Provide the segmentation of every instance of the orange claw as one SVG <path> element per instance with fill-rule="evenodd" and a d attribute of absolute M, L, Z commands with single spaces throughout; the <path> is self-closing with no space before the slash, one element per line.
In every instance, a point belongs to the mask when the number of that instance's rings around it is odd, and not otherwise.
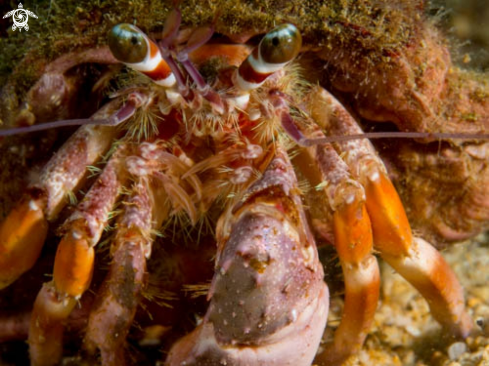
<path fill-rule="evenodd" d="M 25 199 L 18 206 L 14 208 L 0 226 L 0 289 L 4 288 L 13 282 L 21 275 L 32 267 L 36 261 L 39 255 L 47 235 L 48 225 L 43 212 L 44 204 L 43 200 Z"/>
<path fill-rule="evenodd" d="M 88 240 L 84 238 L 80 231 L 73 229 L 65 234 L 58 246 L 55 261 L 53 278 L 56 290 L 60 293 L 66 294 L 75 298 L 80 297 L 90 284 L 92 276 L 94 259 L 94 249 L 89 245 Z"/>

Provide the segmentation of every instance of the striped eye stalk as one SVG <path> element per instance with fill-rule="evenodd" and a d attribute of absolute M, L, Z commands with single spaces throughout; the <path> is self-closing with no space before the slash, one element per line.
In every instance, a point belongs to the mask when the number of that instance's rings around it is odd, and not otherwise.
<path fill-rule="evenodd" d="M 295 58 L 300 51 L 302 44 L 302 38 L 298 29 L 293 24 L 283 24 L 270 31 L 261 41 L 258 47 L 257 46 L 244 62 L 240 65 L 236 79 L 237 87 L 245 92 L 256 88 L 262 85 L 267 77 L 280 70 Z"/>
<path fill-rule="evenodd" d="M 167 87 L 171 87 L 175 84 L 176 80 L 168 64 L 163 58 L 157 45 L 152 41 L 138 28 L 130 24 L 124 23 L 114 26 L 108 35 L 108 41 L 109 47 L 114 57 L 131 68 L 140 72 L 151 78 L 156 84 Z"/>

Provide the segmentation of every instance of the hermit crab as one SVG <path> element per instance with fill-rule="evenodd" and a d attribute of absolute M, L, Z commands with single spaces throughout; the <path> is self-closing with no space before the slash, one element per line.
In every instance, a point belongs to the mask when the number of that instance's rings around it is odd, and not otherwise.
<path fill-rule="evenodd" d="M 417 27 L 402 51 L 383 55 L 397 71 L 369 66 L 372 74 L 358 83 L 365 66 L 359 63 L 344 71 L 347 56 L 340 52 L 332 56 L 326 47 L 303 45 L 303 36 L 295 24 L 286 21 L 262 35 L 256 47 L 213 38 L 213 27 L 208 26 L 182 31 L 180 10 L 170 10 L 161 33 L 151 37 L 133 24 L 119 23 L 109 31 L 106 47 L 63 56 L 49 64 L 40 80 L 32 87 L 19 111 L 10 112 L 17 123 L 27 125 L 55 114 L 61 120 L 0 130 L 0 137 L 68 125 L 82 125 L 48 162 L 0 225 L 0 284 L 6 290 L 37 262 L 51 223 L 62 221 L 52 277 L 38 292 L 29 320 L 28 339 L 30 360 L 33 365 L 58 364 L 63 354 L 63 335 L 75 312 L 85 312 L 83 351 L 89 357 L 99 354 L 103 365 L 127 363 L 126 341 L 148 281 L 147 261 L 154 260 L 154 242 L 162 225 L 171 222 L 175 231 L 210 220 L 215 228 L 210 240 L 217 244 L 212 281 L 206 288 L 208 307 L 195 329 L 171 345 L 164 361 L 168 365 L 338 365 L 361 348 L 370 329 L 379 298 L 379 270 L 374 250 L 424 296 L 435 319 L 455 337 L 468 337 L 474 324 L 466 311 L 463 290 L 456 277 L 436 248 L 413 231 L 386 167 L 367 137 L 395 136 L 415 138 L 426 144 L 438 140 L 438 155 L 445 156 L 454 173 L 465 163 L 472 179 L 464 182 L 465 195 L 452 197 L 444 218 L 433 217 L 433 210 L 413 198 L 413 207 L 421 207 L 418 217 L 433 218 L 420 232 L 454 241 L 486 229 L 489 215 L 487 152 L 488 102 L 479 88 L 448 90 L 450 60 L 432 28 Z M 128 69 L 102 107 L 89 119 L 71 119 L 63 105 L 70 105 L 77 85 L 64 74 L 77 64 L 88 63 L 124 64 Z M 343 317 L 331 341 L 320 346 L 328 315 L 329 294 L 315 242 L 333 244 L 340 262 L 345 284 Z M 400 147 L 398 161 L 386 161 L 394 174 L 407 169 L 402 160 L 427 159 L 416 164 L 420 175 L 428 175 L 422 167 L 439 164 L 428 147 L 424 155 L 416 154 L 416 148 L 408 144 Z M 106 277 L 90 296 L 91 283 L 95 273 L 96 247 L 103 236 L 110 244 L 110 266 Z M 405 133 L 364 133 L 354 116 L 395 123 Z M 347 94 L 353 86 L 358 94 L 350 111 L 323 86 L 330 86 Z M 302 69 L 327 62 L 341 72 L 325 82 L 320 72 L 305 73 Z M 448 101 L 470 99 L 442 110 L 448 125 L 440 126 L 441 108 L 436 99 L 442 96 Z M 464 134 L 453 128 L 456 117 L 470 114 L 471 123 Z M 433 198 L 433 185 L 422 187 L 424 177 L 405 188 L 425 190 L 423 200 Z M 361 37 L 371 37 L 369 31 L 350 23 L 337 24 Z M 413 70 L 410 65 L 420 60 L 428 62 L 424 68 Z M 69 207 L 69 197 L 80 195 L 80 202 Z M 427 55 L 422 51 L 431 46 L 435 51 Z M 205 251 L 203 243 L 193 251 Z M 461 219 L 457 209 L 467 213 Z M 200 234 L 191 239 L 200 242 Z"/>

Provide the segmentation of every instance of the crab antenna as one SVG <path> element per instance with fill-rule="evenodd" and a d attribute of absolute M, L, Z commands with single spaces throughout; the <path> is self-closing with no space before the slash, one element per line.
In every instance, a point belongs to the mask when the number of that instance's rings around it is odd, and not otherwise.
<path fill-rule="evenodd" d="M 191 62 L 189 59 L 189 53 L 207 43 L 214 33 L 213 27 L 200 27 L 192 33 L 185 47 L 176 53 L 176 58 L 183 66 L 191 78 L 195 83 L 199 91 L 204 98 L 209 101 L 216 112 L 220 114 L 224 113 L 224 105 L 220 96 L 210 87 L 197 69 Z"/>
<path fill-rule="evenodd" d="M 143 102 L 142 96 L 138 94 L 132 93 L 129 97 L 125 104 L 116 112 L 107 118 L 101 119 L 93 119 L 89 118 L 83 119 L 78 119 L 62 120 L 29 126 L 0 130 L 0 137 L 12 136 L 13 135 L 28 133 L 57 128 L 69 126 L 92 125 L 99 125 L 116 126 L 127 120 L 133 116 L 138 108 Z"/>
<path fill-rule="evenodd" d="M 162 55 L 164 59 L 167 63 L 171 70 L 176 80 L 178 87 L 179 91 L 181 92 L 182 96 L 187 96 L 189 91 L 184 77 L 180 69 L 175 61 L 172 57 L 170 52 L 168 49 L 164 48 L 163 44 L 159 43 L 160 48 Z"/>
<path fill-rule="evenodd" d="M 280 116 L 281 123 L 282 127 L 289 137 L 293 139 L 299 146 L 307 147 L 332 143 L 349 141 L 353 140 L 368 139 L 398 138 L 405 139 L 429 139 L 442 140 L 446 139 L 473 140 L 489 140 L 489 134 L 479 133 L 471 133 L 467 134 L 461 133 L 416 132 L 368 132 L 359 134 L 343 135 L 327 136 L 311 138 L 305 136 L 294 121 L 289 112 L 289 107 L 286 99 L 287 95 L 275 90 L 270 93 L 273 104 Z"/>
<path fill-rule="evenodd" d="M 300 146 L 307 147 L 332 143 L 363 139 L 378 139 L 389 138 L 412 139 L 416 138 L 425 139 L 438 139 L 443 140 L 447 139 L 472 140 L 489 140 L 489 134 L 477 133 L 468 134 L 458 133 L 415 132 L 369 132 L 360 134 L 328 136 L 316 138 L 307 138 L 299 129 L 288 112 L 284 109 L 281 113 L 281 124 L 286 133 Z"/>
<path fill-rule="evenodd" d="M 181 14 L 178 8 L 174 8 L 170 14 L 167 18 L 165 22 L 164 29 L 162 33 L 162 39 L 160 42 L 160 44 L 163 48 L 168 49 L 172 43 L 178 33 L 179 28 L 181 23 Z"/>
<path fill-rule="evenodd" d="M 448 133 L 426 132 L 368 132 L 361 134 L 356 134 L 340 136 L 331 136 L 320 138 L 309 139 L 303 136 L 302 142 L 303 146 L 310 146 L 336 142 L 341 142 L 362 139 L 379 139 L 388 138 L 411 139 L 419 138 L 420 139 L 439 139 L 443 140 L 447 139 L 470 140 L 489 140 L 489 134 L 479 133 L 471 133 L 467 134 L 463 133 Z"/>
<path fill-rule="evenodd" d="M 214 91 L 210 87 L 200 73 L 188 59 L 189 53 L 206 43 L 212 36 L 214 32 L 213 27 L 202 27 L 195 30 L 191 35 L 185 47 L 181 50 L 175 52 L 175 47 L 172 43 L 177 34 L 181 19 L 181 15 L 179 9 L 174 9 L 167 19 L 163 33 L 163 39 L 158 43 L 163 57 L 172 71 L 175 77 L 181 93 L 185 97 L 188 93 L 188 88 L 184 78 L 179 68 L 172 55 L 172 51 L 176 53 L 176 59 L 180 62 L 196 85 L 202 96 L 210 102 L 216 112 L 220 114 L 224 113 L 224 105 L 219 95 Z"/>
<path fill-rule="evenodd" d="M 214 32 L 213 27 L 200 27 L 193 32 L 188 41 L 187 45 L 183 49 L 178 51 L 176 55 L 176 59 L 182 64 L 192 79 L 196 84 L 198 89 L 201 91 L 205 91 L 210 88 L 200 73 L 190 61 L 189 58 L 189 53 L 203 45 L 211 38 Z"/>

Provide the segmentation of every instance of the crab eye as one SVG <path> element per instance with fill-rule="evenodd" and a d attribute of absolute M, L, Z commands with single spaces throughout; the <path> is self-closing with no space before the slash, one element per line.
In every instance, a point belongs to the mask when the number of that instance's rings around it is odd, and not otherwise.
<path fill-rule="evenodd" d="M 138 63 L 144 60 L 148 51 L 148 44 L 142 31 L 131 24 L 124 23 L 114 26 L 108 35 L 108 44 L 111 51 L 115 58 L 124 63 Z"/>
<path fill-rule="evenodd" d="M 271 64 L 280 64 L 289 62 L 295 58 L 301 49 L 302 39 L 300 32 L 293 24 L 282 24 L 271 31 L 260 41 L 259 49 L 262 60 Z"/>

